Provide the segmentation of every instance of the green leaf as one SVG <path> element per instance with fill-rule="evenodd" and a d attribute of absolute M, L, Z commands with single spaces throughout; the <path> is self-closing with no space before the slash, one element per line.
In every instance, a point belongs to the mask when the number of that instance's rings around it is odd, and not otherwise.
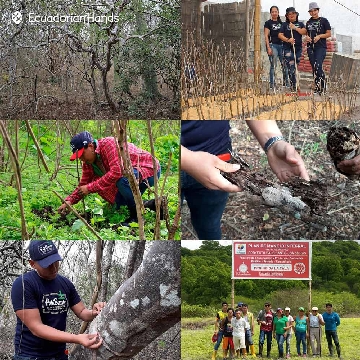
<path fill-rule="evenodd" d="M 76 219 L 73 224 L 71 229 L 73 232 L 77 231 L 83 227 L 84 225 L 84 224 L 80 219 Z"/>
<path fill-rule="evenodd" d="M 268 213 L 265 213 L 263 217 L 263 221 L 264 221 L 268 220 L 270 216 L 269 215 Z"/>
<path fill-rule="evenodd" d="M 139 224 L 135 222 L 131 222 L 130 224 L 129 222 L 129 226 L 133 228 L 138 228 L 139 226 Z"/>
<path fill-rule="evenodd" d="M 96 215 L 103 215 L 103 209 L 99 207 L 100 208 L 94 208 L 93 210 L 93 214 Z"/>

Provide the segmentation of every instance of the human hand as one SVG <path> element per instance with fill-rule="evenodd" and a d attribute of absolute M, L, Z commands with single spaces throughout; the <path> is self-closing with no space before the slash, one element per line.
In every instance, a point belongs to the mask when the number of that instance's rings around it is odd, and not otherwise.
<path fill-rule="evenodd" d="M 310 179 L 306 169 L 303 161 L 301 157 L 292 145 L 284 141 L 277 141 L 269 150 L 267 154 L 269 164 L 272 170 L 281 182 L 289 181 L 292 177 L 297 176 L 301 177 L 307 181 L 311 180 Z"/>
<path fill-rule="evenodd" d="M 293 44 L 295 44 L 295 39 L 293 38 L 289 38 L 287 42 Z"/>
<path fill-rule="evenodd" d="M 84 186 L 79 186 L 78 189 L 79 194 L 83 196 L 85 196 L 89 194 L 89 192 L 87 186 L 88 185 L 82 185 Z"/>
<path fill-rule="evenodd" d="M 106 304 L 106 302 L 99 302 L 94 304 L 92 309 L 92 313 L 94 317 L 95 318 L 101 311 L 105 306 Z"/>
<path fill-rule="evenodd" d="M 320 40 L 320 35 L 316 35 L 318 36 L 315 36 L 313 42 L 315 43 Z"/>
<path fill-rule="evenodd" d="M 270 47 L 268 47 L 267 50 L 267 54 L 270 56 L 274 55 L 273 54 L 272 48 Z"/>
<path fill-rule="evenodd" d="M 98 333 L 94 334 L 79 334 L 77 335 L 78 343 L 87 348 L 94 349 L 96 349 L 100 347 L 103 341 L 100 337 Z"/>
<path fill-rule="evenodd" d="M 68 209 L 67 204 L 70 205 L 72 204 L 68 201 L 65 201 L 57 210 L 58 213 L 62 215 L 66 215 L 69 211 L 69 207 Z"/>
<path fill-rule="evenodd" d="M 312 41 L 311 37 L 309 36 L 305 36 L 305 40 L 307 43 L 311 43 Z"/>
<path fill-rule="evenodd" d="M 289 25 L 290 29 L 295 30 L 297 29 L 296 25 L 294 23 L 290 22 Z"/>
<path fill-rule="evenodd" d="M 351 175 L 350 174 L 356 175 L 354 174 L 360 174 L 360 154 L 352 159 L 348 160 L 344 160 L 337 164 L 338 167 L 343 173 Z"/>
<path fill-rule="evenodd" d="M 233 172 L 240 169 L 240 165 L 236 164 L 230 164 L 221 160 L 216 156 L 206 152 L 198 151 L 191 151 L 183 147 L 181 149 L 181 168 L 208 189 L 216 190 L 220 190 L 228 192 L 237 192 L 242 190 L 237 186 L 232 184 L 221 175 L 220 170 L 226 172 Z"/>

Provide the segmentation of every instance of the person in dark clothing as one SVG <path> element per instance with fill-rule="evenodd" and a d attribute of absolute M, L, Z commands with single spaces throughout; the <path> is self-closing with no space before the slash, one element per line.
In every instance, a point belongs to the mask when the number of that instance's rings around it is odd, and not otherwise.
<path fill-rule="evenodd" d="M 288 69 L 291 87 L 292 91 L 296 91 L 298 86 L 296 76 L 297 76 L 296 71 L 298 63 L 299 64 L 302 53 L 302 36 L 306 35 L 306 31 L 304 23 L 298 21 L 298 14 L 293 6 L 286 9 L 286 22 L 282 24 L 281 28 L 278 35 L 279 39 L 283 41 L 284 55 L 284 62 Z"/>
<path fill-rule="evenodd" d="M 331 27 L 329 21 L 325 18 L 319 16 L 319 5 L 315 2 L 311 2 L 309 5 L 309 13 L 311 17 L 306 24 L 307 35 L 305 39 L 307 43 L 307 51 L 312 68 L 313 74 L 315 78 L 315 92 L 321 95 L 326 89 L 326 85 L 325 74 L 323 70 L 323 64 L 326 54 L 326 39 L 331 37 Z"/>
<path fill-rule="evenodd" d="M 49 360 L 67 360 L 66 343 L 76 343 L 88 348 L 95 349 L 101 346 L 102 342 L 98 334 L 73 334 L 66 332 L 66 321 L 69 308 L 83 321 L 91 321 L 98 315 L 106 304 L 102 302 L 96 303 L 91 310 L 86 309 L 71 281 L 58 274 L 59 263 L 62 259 L 52 241 L 42 240 L 31 240 L 29 247 L 30 258 L 29 263 L 34 270 L 23 274 L 14 281 L 11 293 L 12 304 L 17 317 L 17 321 L 15 337 L 15 354 L 12 360 L 30 360 L 34 359 Z"/>
<path fill-rule="evenodd" d="M 267 53 L 269 57 L 270 65 L 270 75 L 269 73 L 270 89 L 274 88 L 275 84 L 275 76 L 277 61 L 279 59 L 283 75 L 283 86 L 289 86 L 288 78 L 287 69 L 284 65 L 283 56 L 283 42 L 278 38 L 278 34 L 280 30 L 282 23 L 281 19 L 279 15 L 279 8 L 276 6 L 271 6 L 270 11 L 271 19 L 267 20 L 264 25 L 264 34 Z"/>

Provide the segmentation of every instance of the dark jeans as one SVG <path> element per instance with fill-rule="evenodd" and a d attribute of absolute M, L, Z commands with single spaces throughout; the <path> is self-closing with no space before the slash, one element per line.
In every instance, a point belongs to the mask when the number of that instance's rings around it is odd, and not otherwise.
<path fill-rule="evenodd" d="M 206 188 L 196 180 L 184 171 L 181 171 L 181 197 L 182 201 L 185 198 L 189 207 L 191 215 L 191 221 L 199 239 L 202 240 L 221 240 L 222 236 L 221 231 L 221 220 L 228 198 L 228 193 L 223 191 L 215 190 L 210 190 Z"/>
<path fill-rule="evenodd" d="M 264 345 L 265 338 L 266 336 L 267 348 L 267 352 L 269 352 L 271 351 L 272 339 L 272 331 L 270 331 L 260 330 L 259 341 L 259 345 Z"/>
<path fill-rule="evenodd" d="M 32 357 L 20 355 L 15 355 L 13 356 L 13 360 L 68 360 L 68 355 L 63 354 L 58 356 L 49 358 L 37 357 Z"/>
<path fill-rule="evenodd" d="M 251 330 L 250 329 L 246 329 L 245 332 L 245 339 L 246 345 L 252 345 L 254 344 L 253 341 L 251 333 Z"/>
<path fill-rule="evenodd" d="M 301 332 L 297 331 L 295 332 L 296 342 L 296 346 L 298 355 L 301 354 L 300 347 L 301 342 L 302 344 L 303 350 L 303 354 L 305 354 L 307 353 L 306 338 L 306 332 Z"/>
<path fill-rule="evenodd" d="M 218 331 L 218 337 L 217 341 L 214 346 L 214 350 L 216 350 L 217 351 L 221 343 L 223 336 L 223 331 Z"/>
<path fill-rule="evenodd" d="M 313 47 L 310 45 L 307 49 L 308 56 L 312 67 L 313 74 L 315 77 L 315 81 L 316 91 L 321 92 L 326 90 L 325 74 L 323 70 L 323 64 L 326 54 L 326 48 L 321 47 L 317 48 Z"/>
<path fill-rule="evenodd" d="M 290 49 L 284 49 L 284 61 L 286 66 L 288 70 L 290 81 L 291 88 L 295 91 L 297 87 L 296 82 L 296 74 L 295 61 L 295 57 L 296 55 L 296 60 L 297 66 L 300 62 L 300 58 L 302 54 L 302 49 L 301 47 L 299 48 L 295 48 L 295 55 L 294 57 L 294 52 L 292 48 Z"/>
<path fill-rule="evenodd" d="M 118 189 L 118 193 L 116 195 L 115 201 L 116 205 L 116 209 L 118 209 L 122 206 L 135 207 L 135 202 L 130 186 L 129 181 L 126 177 L 122 177 L 117 181 L 116 185 Z M 149 186 L 154 186 L 154 176 L 151 177 L 146 179 L 142 181 L 139 185 L 139 189 L 141 194 L 143 194 Z M 137 169 L 133 169 L 136 179 L 140 178 Z M 157 174 L 158 178 L 160 178 L 160 169 Z"/>
<path fill-rule="evenodd" d="M 333 338 L 336 347 L 338 356 L 340 357 L 340 346 L 338 338 L 337 331 L 336 330 L 332 331 L 333 330 L 325 330 L 326 337 L 328 344 L 329 351 L 332 356 L 334 352 L 333 349 L 332 340 Z"/>

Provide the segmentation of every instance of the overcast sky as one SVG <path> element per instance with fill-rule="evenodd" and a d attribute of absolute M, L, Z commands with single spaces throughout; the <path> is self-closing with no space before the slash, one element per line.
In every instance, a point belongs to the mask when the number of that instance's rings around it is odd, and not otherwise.
<path fill-rule="evenodd" d="M 321 0 L 317 2 L 320 8 L 320 16 L 326 17 L 329 21 L 331 25 L 335 30 L 336 33 L 347 35 L 348 34 L 356 34 L 360 37 L 360 17 L 346 9 L 338 3 L 342 4 L 359 14 L 360 14 L 360 0 Z M 278 6 L 280 10 L 280 15 L 285 15 L 286 9 L 287 7 L 295 5 L 296 10 L 299 12 L 299 18 L 305 20 L 309 19 L 308 8 L 310 1 L 306 0 L 290 0 L 286 1 L 266 0 L 261 0 L 262 12 L 269 12 L 270 7 L 274 5 Z M 234 0 L 210 0 L 209 3 L 221 3 L 234 2 Z"/>

